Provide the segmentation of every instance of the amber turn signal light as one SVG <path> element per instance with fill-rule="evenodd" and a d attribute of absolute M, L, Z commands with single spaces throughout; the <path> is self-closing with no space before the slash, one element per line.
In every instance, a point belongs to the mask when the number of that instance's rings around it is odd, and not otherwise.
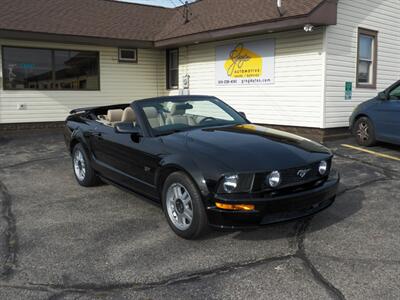
<path fill-rule="evenodd" d="M 255 205 L 249 204 L 228 204 L 220 203 L 216 202 L 216 207 L 221 208 L 219 209 L 238 211 L 250 211 L 255 210 Z"/>

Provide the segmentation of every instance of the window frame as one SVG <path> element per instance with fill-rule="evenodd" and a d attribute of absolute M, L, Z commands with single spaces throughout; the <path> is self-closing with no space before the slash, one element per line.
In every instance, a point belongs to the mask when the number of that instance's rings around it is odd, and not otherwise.
<path fill-rule="evenodd" d="M 77 91 L 81 92 L 90 91 L 101 91 L 101 83 L 100 76 L 101 78 L 100 59 L 100 52 L 93 50 L 83 50 L 60 48 L 33 47 L 6 45 L 1 45 L 1 61 L 2 65 L 1 68 L 1 72 L 3 73 L 5 64 L 4 48 L 32 49 L 36 50 L 46 50 L 51 51 L 52 71 L 52 82 L 54 86 L 55 80 L 55 58 L 54 51 L 64 51 L 87 52 L 92 52 L 97 54 L 97 61 L 96 61 L 98 68 L 98 89 L 71 89 L 61 88 L 57 89 L 53 88 L 51 89 L 47 89 L 39 88 L 41 89 L 29 88 L 22 88 L 24 89 L 16 88 L 10 88 L 6 87 L 6 79 L 4 73 L 2 77 L 3 90 L 12 91 L 48 91 L 52 92 L 61 91 Z"/>
<path fill-rule="evenodd" d="M 378 51 L 378 31 L 362 28 L 358 28 L 357 41 L 357 50 L 356 73 L 356 88 L 375 89 L 377 88 L 377 83 Z M 365 83 L 359 82 L 359 65 L 362 60 L 360 57 L 360 41 L 361 35 L 369 36 L 373 38 L 372 52 L 372 83 Z"/>
<path fill-rule="evenodd" d="M 128 48 L 122 47 L 124 48 L 118 48 L 118 61 L 124 63 L 138 63 L 138 49 L 136 48 Z M 122 58 L 121 55 L 121 51 L 134 51 L 135 55 L 135 57 L 134 59 Z"/>
<path fill-rule="evenodd" d="M 172 48 L 166 50 L 166 89 L 169 90 L 178 90 L 179 88 L 179 48 Z M 170 53 L 174 51 L 176 51 L 177 55 L 177 65 L 178 65 L 176 69 L 171 69 L 170 66 Z M 178 82 L 177 86 L 172 86 L 170 83 L 171 76 L 170 74 L 172 70 L 176 70 L 178 79 L 177 82 Z"/>

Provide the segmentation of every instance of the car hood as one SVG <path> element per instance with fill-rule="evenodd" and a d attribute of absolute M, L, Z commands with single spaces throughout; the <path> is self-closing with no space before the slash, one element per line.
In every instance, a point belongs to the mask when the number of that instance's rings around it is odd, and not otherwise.
<path fill-rule="evenodd" d="M 215 160 L 236 172 L 263 171 L 285 169 L 305 166 L 316 161 L 330 158 L 332 154 L 327 148 L 315 142 L 289 133 L 251 124 L 226 127 L 199 129 L 187 132 L 185 135 L 180 135 L 186 139 L 186 146 L 196 161 L 196 153 L 202 159 L 206 158 L 210 160 Z"/>
<path fill-rule="evenodd" d="M 373 106 L 377 103 L 379 102 L 379 98 L 378 100 L 375 96 L 375 98 L 373 98 L 369 100 L 363 102 L 358 105 L 355 110 L 358 111 L 362 110 L 366 110 Z"/>

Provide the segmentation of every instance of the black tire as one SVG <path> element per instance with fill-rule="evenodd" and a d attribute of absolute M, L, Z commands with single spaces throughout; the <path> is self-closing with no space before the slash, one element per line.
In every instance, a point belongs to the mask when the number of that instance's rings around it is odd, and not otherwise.
<path fill-rule="evenodd" d="M 90 164 L 90 161 L 84 148 L 79 142 L 74 148 L 72 152 L 72 165 L 74 174 L 76 179 L 81 186 L 88 187 L 99 185 L 101 182 L 93 169 Z M 81 168 L 80 170 L 84 169 L 84 174 L 79 172 L 75 167 L 76 160 L 83 160 L 79 164 Z M 78 155 L 81 154 L 81 157 Z"/>
<path fill-rule="evenodd" d="M 368 147 L 372 146 L 376 144 L 375 131 L 374 126 L 371 120 L 367 117 L 360 117 L 355 123 L 353 133 L 359 145 Z"/>
<path fill-rule="evenodd" d="M 207 217 L 201 195 L 196 185 L 189 176 L 188 176 L 183 172 L 175 172 L 168 176 L 163 186 L 162 197 L 162 202 L 165 215 L 169 225 L 174 232 L 179 236 L 185 239 L 195 239 L 205 234 L 209 229 Z M 192 219 L 190 224 L 188 228 L 182 229 L 177 227 L 174 222 L 167 206 L 167 202 L 168 192 L 175 187 L 184 188 L 180 191 L 186 191 L 190 195 L 190 199 L 192 211 Z M 176 202 L 175 203 L 175 211 L 173 208 L 169 208 L 177 213 L 178 213 Z"/>

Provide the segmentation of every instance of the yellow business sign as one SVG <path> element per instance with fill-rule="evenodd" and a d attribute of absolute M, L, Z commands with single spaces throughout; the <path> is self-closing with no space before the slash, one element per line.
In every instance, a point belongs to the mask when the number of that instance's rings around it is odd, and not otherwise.
<path fill-rule="evenodd" d="M 259 41 L 220 46 L 216 50 L 216 56 L 217 60 L 216 65 L 216 69 L 217 85 L 237 85 L 260 84 L 270 84 L 274 82 L 274 54 L 275 45 L 274 40 L 262 40 Z"/>
<path fill-rule="evenodd" d="M 243 43 L 239 43 L 230 53 L 229 58 L 225 61 L 224 67 L 226 71 L 228 76 L 232 78 L 257 78 L 262 76 L 263 63 L 262 58 L 260 55 L 244 47 Z"/>

